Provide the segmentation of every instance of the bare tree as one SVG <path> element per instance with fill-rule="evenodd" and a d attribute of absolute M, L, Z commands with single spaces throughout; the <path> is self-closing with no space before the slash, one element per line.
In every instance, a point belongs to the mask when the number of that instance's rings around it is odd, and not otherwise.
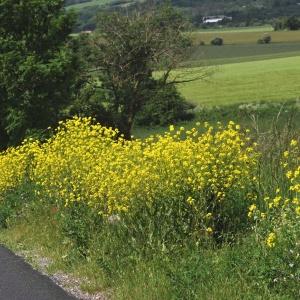
<path fill-rule="evenodd" d="M 195 80 L 195 78 L 180 78 L 171 72 L 181 64 L 187 52 L 187 48 L 191 46 L 191 41 L 185 30 L 188 24 L 182 15 L 168 5 L 151 9 L 144 13 L 136 13 L 129 15 L 124 15 L 117 13 L 106 15 L 100 15 L 97 32 L 92 39 L 92 45 L 95 51 L 93 63 L 101 89 L 105 91 L 107 99 L 107 108 L 113 116 L 115 124 L 126 137 L 130 138 L 132 128 L 136 115 L 148 101 L 151 101 L 157 92 L 168 85 L 174 85 L 180 82 Z"/>

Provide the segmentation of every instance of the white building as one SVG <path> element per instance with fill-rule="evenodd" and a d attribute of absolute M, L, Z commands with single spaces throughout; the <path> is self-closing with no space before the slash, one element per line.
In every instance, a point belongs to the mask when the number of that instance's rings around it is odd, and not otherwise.
<path fill-rule="evenodd" d="M 223 21 L 223 18 L 213 18 L 211 19 L 207 19 L 202 22 L 205 24 L 215 24 L 219 22 Z"/>
<path fill-rule="evenodd" d="M 208 17 L 203 17 L 203 23 L 206 24 L 215 24 L 220 22 L 224 20 L 232 20 L 232 17 L 222 16 L 206 16 Z"/>

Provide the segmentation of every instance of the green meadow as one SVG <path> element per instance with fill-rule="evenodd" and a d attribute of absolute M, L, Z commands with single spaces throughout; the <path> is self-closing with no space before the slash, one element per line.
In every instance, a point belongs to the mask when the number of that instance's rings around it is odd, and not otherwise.
<path fill-rule="evenodd" d="M 256 44 L 245 44 L 229 45 L 225 45 L 221 47 L 217 46 L 195 46 L 192 51 L 184 65 L 194 67 L 206 65 L 220 65 L 228 63 L 237 63 L 241 62 L 261 60 L 281 58 L 285 58 L 293 56 L 298 56 L 300 52 L 300 43 L 294 42 L 286 43 Z"/>
<path fill-rule="evenodd" d="M 206 29 L 200 29 L 194 32 L 201 33 L 213 33 L 220 32 L 218 33 L 227 32 L 266 32 L 273 31 L 273 27 L 270 25 L 264 25 L 262 26 L 258 26 L 240 27 L 223 27 L 221 26 L 216 28 Z"/>
<path fill-rule="evenodd" d="M 236 63 L 207 67 L 213 73 L 204 80 L 193 81 L 179 86 L 180 90 L 186 99 L 191 102 L 198 105 L 224 105 L 236 103 L 262 101 L 279 101 L 294 100 L 300 97 L 300 56 L 295 56 L 291 57 Z M 191 73 L 195 76 L 200 75 L 204 68 L 190 68 L 187 73 Z"/>
<path fill-rule="evenodd" d="M 98 7 L 110 4 L 113 5 L 116 3 L 116 5 L 121 6 L 123 5 L 126 6 L 126 4 L 133 2 L 138 2 L 136 1 L 127 0 L 123 1 L 105 0 L 91 0 L 91 1 L 80 3 L 72 5 L 70 5 L 66 8 L 69 9 L 80 10 L 89 7 Z"/>
<path fill-rule="evenodd" d="M 110 0 L 92 0 L 92 1 L 80 3 L 68 6 L 67 8 L 70 9 L 80 10 L 86 7 L 97 6 L 99 6 L 107 4 L 113 2 Z"/>
<path fill-rule="evenodd" d="M 254 38 L 247 44 L 236 38 L 240 35 L 251 33 L 259 36 L 271 27 L 263 27 L 247 28 L 243 29 L 239 28 L 223 29 L 197 32 L 199 37 L 203 34 L 224 37 L 224 33 L 235 34 L 236 39 L 234 43 L 221 46 L 201 45 L 195 45 L 184 64 L 183 68 L 174 72 L 174 76 L 184 79 L 195 78 L 207 73 L 206 78 L 178 85 L 180 92 L 190 102 L 196 105 L 195 111 L 196 113 L 195 120 L 186 122 L 181 122 L 176 125 L 189 128 L 194 126 L 195 121 L 208 121 L 214 123 L 218 121 L 225 122 L 233 120 L 249 128 L 259 126 L 261 130 L 268 130 L 276 120 L 283 127 L 293 115 L 295 128 L 300 128 L 299 102 L 300 96 L 300 43 L 296 41 L 284 42 L 287 38 L 300 36 L 299 32 L 279 32 L 277 36 L 281 36 L 281 42 L 259 45 Z M 135 127 L 134 135 L 141 138 L 157 133 L 162 133 L 167 130 L 168 126 Z M 250 111 L 244 109 L 249 103 Z M 251 118 L 255 116 L 255 122 Z M 279 111 L 281 116 L 278 118 Z"/>
<path fill-rule="evenodd" d="M 191 33 L 194 45 L 185 62 L 183 70 L 173 73 L 177 76 L 182 72 L 189 78 L 197 77 L 208 70 L 209 75 L 203 80 L 199 80 L 179 85 L 179 89 L 187 100 L 197 105 L 214 106 L 226 105 L 240 103 L 266 101 L 285 101 L 298 99 L 300 95 L 300 31 L 274 31 L 270 25 L 256 27 L 240 28 L 221 28 L 195 31 Z M 271 44 L 258 44 L 257 40 L 266 34 L 271 35 L 272 39 Z M 224 46 L 211 46 L 210 41 L 216 37 L 221 37 L 224 41 Z"/>

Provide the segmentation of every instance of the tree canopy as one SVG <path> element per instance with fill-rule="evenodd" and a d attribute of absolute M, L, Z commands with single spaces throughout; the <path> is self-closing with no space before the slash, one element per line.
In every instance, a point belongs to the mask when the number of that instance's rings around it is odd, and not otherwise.
<path fill-rule="evenodd" d="M 16 143 L 23 139 L 29 132 L 42 130 L 55 123 L 59 118 L 59 114 L 70 102 L 74 95 L 78 81 L 77 71 L 80 67 L 76 56 L 73 51 L 70 36 L 75 20 L 74 13 L 67 13 L 64 8 L 64 1 L 60 0 L 0 0 L 0 132 L 1 136 L 0 142 L 3 146 Z"/>

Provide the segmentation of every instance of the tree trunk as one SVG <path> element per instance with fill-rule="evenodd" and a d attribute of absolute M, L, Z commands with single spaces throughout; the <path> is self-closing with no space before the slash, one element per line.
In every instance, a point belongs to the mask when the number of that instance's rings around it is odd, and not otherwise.
<path fill-rule="evenodd" d="M 120 121 L 117 127 L 120 131 L 121 134 L 123 134 L 125 139 L 127 140 L 131 140 L 132 132 L 133 122 L 133 118 L 128 116 L 123 116 Z"/>

